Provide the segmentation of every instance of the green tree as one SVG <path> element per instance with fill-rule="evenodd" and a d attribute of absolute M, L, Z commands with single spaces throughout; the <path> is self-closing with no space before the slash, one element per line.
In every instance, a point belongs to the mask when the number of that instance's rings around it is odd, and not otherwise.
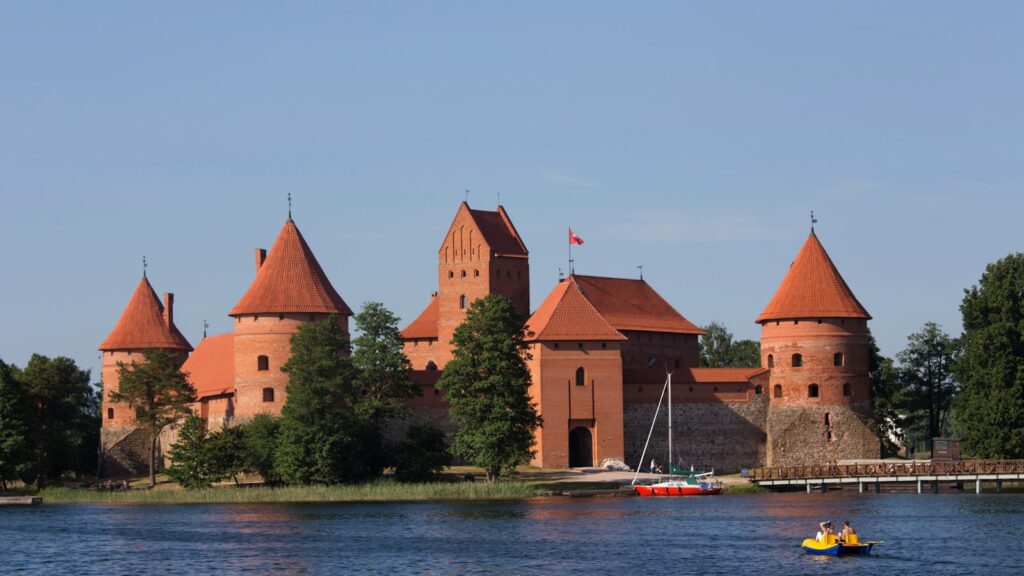
<path fill-rule="evenodd" d="M 98 396 L 92 384 L 89 371 L 79 369 L 73 360 L 65 357 L 50 358 L 34 353 L 23 371 L 12 370 L 15 377 L 21 380 L 29 399 L 30 411 L 30 436 L 33 442 L 34 481 L 40 487 L 49 479 L 58 477 L 66 471 L 86 472 L 95 469 L 100 422 Z"/>
<path fill-rule="evenodd" d="M 292 356 L 282 368 L 289 376 L 287 400 L 282 410 L 278 447 L 275 456 L 275 470 L 284 482 L 291 484 L 331 484 L 362 481 L 380 473 L 383 468 L 381 442 L 367 411 L 358 409 L 360 394 L 357 374 L 349 357 L 349 341 L 337 318 L 333 316 L 320 321 L 305 323 L 291 339 Z"/>
<path fill-rule="evenodd" d="M 201 418 L 193 414 L 186 418 L 179 432 L 177 441 L 168 452 L 172 463 L 166 474 L 185 488 L 190 489 L 209 487 L 214 477 L 215 459 L 210 450 L 209 437 L 205 421 Z"/>
<path fill-rule="evenodd" d="M 149 468 L 150 486 L 156 486 L 157 448 L 160 433 L 164 428 L 192 414 L 190 406 L 196 399 L 196 391 L 189 382 L 186 374 L 180 370 L 177 356 L 165 350 L 153 349 L 144 351 L 145 362 L 127 364 L 118 362 L 119 390 L 109 392 L 110 401 L 126 403 L 135 410 L 137 424 L 148 432 L 150 443 Z"/>
<path fill-rule="evenodd" d="M 402 482 L 425 482 L 436 480 L 445 467 L 449 465 L 451 460 L 444 432 L 436 427 L 428 425 L 414 425 L 409 427 L 405 435 L 395 448 L 395 478 Z"/>
<path fill-rule="evenodd" d="M 0 491 L 6 491 L 8 482 L 29 478 L 34 466 L 29 424 L 27 418 L 30 412 L 29 398 L 20 380 L 16 378 L 10 367 L 0 360 Z"/>
<path fill-rule="evenodd" d="M 903 397 L 901 405 L 909 413 L 905 424 L 929 440 L 943 435 L 948 421 L 949 412 L 958 388 L 952 369 L 958 351 L 958 343 L 933 322 L 928 322 L 917 332 L 908 336 L 908 346 L 896 356 L 900 363 L 899 375 Z"/>
<path fill-rule="evenodd" d="M 247 423 L 242 426 L 242 444 L 243 467 L 246 471 L 258 473 L 267 485 L 276 485 L 281 483 L 281 479 L 276 473 L 274 467 L 274 460 L 278 445 L 279 425 L 279 418 L 266 414 L 258 414 Z"/>
<path fill-rule="evenodd" d="M 450 415 L 458 427 L 452 448 L 454 454 L 485 469 L 489 481 L 495 481 L 503 470 L 527 462 L 532 455 L 533 432 L 541 423 L 528 391 L 532 379 L 526 363 L 530 356 L 523 335 L 523 321 L 508 298 L 498 295 L 490 295 L 472 302 L 468 310 L 464 322 L 455 330 L 453 340 L 453 358 L 446 366 L 437 386 L 444 391 L 450 406 Z"/>
<path fill-rule="evenodd" d="M 984 458 L 1024 458 L 1024 253 L 1015 253 L 989 265 L 978 284 L 966 290 L 961 307 L 964 331 L 961 341 L 962 353 L 953 369 L 962 387 L 956 403 L 958 425 L 962 435 L 964 453 Z"/>
<path fill-rule="evenodd" d="M 872 419 L 881 444 L 882 456 L 898 455 L 901 446 L 905 444 L 904 429 L 905 425 L 902 408 L 905 401 L 901 380 L 893 359 L 883 356 L 873 335 L 869 331 L 869 377 L 872 401 Z"/>
<path fill-rule="evenodd" d="M 699 367 L 755 367 L 761 365 L 760 352 L 760 343 L 753 340 L 744 340 L 734 341 L 733 336 L 723 324 L 713 321 L 702 328 L 706 333 L 700 337 L 699 346 Z"/>
<path fill-rule="evenodd" d="M 245 471 L 246 456 L 245 451 L 244 427 L 228 427 L 209 435 L 207 442 L 207 448 L 210 458 L 210 468 L 211 476 L 214 481 L 226 479 L 230 479 L 238 485 L 238 475 Z"/>
<path fill-rule="evenodd" d="M 361 396 L 357 401 L 358 409 L 367 413 L 379 427 L 384 425 L 387 421 L 403 414 L 405 410 L 405 401 L 421 393 L 420 388 L 411 379 L 411 366 L 403 351 L 403 343 L 398 326 L 399 319 L 379 302 L 368 302 L 355 317 L 356 330 L 361 334 L 354 340 L 355 350 L 352 356 L 352 362 L 356 371 Z"/>

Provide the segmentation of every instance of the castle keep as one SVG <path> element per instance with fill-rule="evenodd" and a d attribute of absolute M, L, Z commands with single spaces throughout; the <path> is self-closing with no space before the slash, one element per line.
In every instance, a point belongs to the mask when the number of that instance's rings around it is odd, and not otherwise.
<path fill-rule="evenodd" d="M 530 314 L 529 252 L 505 209 L 477 210 L 462 202 L 438 249 L 438 286 L 419 315 L 403 329 L 404 347 L 423 395 L 409 401 L 409 422 L 428 422 L 450 430 L 446 402 L 434 386 L 452 355 L 451 338 L 473 300 L 492 294 L 506 295 L 526 320 L 526 339 L 530 346 L 531 396 L 545 423 L 536 432 L 534 465 L 550 468 L 593 466 L 608 458 L 621 458 L 636 467 L 668 370 L 673 376 L 674 462 L 729 471 L 751 466 L 795 465 L 878 456 L 879 442 L 866 422 L 870 411 L 867 313 L 846 284 L 812 230 L 773 297 L 756 321 L 761 325 L 761 366 L 745 368 L 698 368 L 698 338 L 703 333 L 643 280 L 572 275 L 559 282 Z M 141 351 L 151 348 L 171 349 L 180 357 L 199 395 L 195 409 L 213 429 L 242 422 L 259 413 L 279 414 L 287 396 L 287 375 L 279 370 L 291 355 L 290 338 L 303 323 L 334 316 L 346 330 L 352 312 L 331 284 L 290 216 L 269 252 L 256 250 L 256 278 L 229 314 L 234 320 L 234 332 L 204 338 L 194 351 L 173 325 L 173 296 L 167 293 L 163 305 L 144 276 L 114 330 L 102 345 L 104 395 L 117 386 L 116 362 L 143 361 Z M 102 438 L 109 472 L 144 468 L 145 455 L 132 456 L 138 435 L 127 408 L 106 402 Z M 649 452 L 661 461 L 667 454 L 664 422 L 658 422 Z"/>

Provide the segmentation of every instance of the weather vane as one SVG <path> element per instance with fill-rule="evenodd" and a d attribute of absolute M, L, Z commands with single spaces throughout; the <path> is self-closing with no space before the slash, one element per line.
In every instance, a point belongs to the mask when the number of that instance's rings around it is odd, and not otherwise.
<path fill-rule="evenodd" d="M 465 192 L 465 201 L 468 205 L 468 199 L 470 192 L 467 188 L 464 192 Z"/>
<path fill-rule="evenodd" d="M 204 319 L 203 322 L 204 327 L 203 332 L 203 338 L 204 340 L 207 336 L 207 330 L 209 326 L 208 322 Z"/>
<path fill-rule="evenodd" d="M 811 231 L 813 234 L 814 230 L 814 225 L 819 221 L 815 218 L 813 209 L 810 214 L 811 222 Z"/>
<path fill-rule="evenodd" d="M 637 265 L 637 268 L 639 271 L 640 280 L 643 280 L 643 265 L 641 264 L 642 265 Z"/>
<path fill-rule="evenodd" d="M 292 197 L 290 191 L 287 196 L 288 202 L 288 218 L 290 222 L 292 219 Z"/>
<path fill-rule="evenodd" d="M 145 256 L 142 257 L 143 269 L 143 276 L 146 277 L 147 261 Z"/>

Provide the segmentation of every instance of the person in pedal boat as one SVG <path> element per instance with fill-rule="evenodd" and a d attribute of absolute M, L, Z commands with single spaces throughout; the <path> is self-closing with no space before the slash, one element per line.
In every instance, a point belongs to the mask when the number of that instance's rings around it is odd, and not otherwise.
<path fill-rule="evenodd" d="M 819 523 L 820 530 L 815 536 L 816 541 L 828 544 L 831 541 L 830 537 L 834 537 L 833 525 L 831 521 L 824 521 Z"/>
<path fill-rule="evenodd" d="M 851 543 L 856 543 L 858 540 L 857 532 L 850 526 L 849 520 L 846 520 L 842 531 L 840 535 L 841 540 Z"/>

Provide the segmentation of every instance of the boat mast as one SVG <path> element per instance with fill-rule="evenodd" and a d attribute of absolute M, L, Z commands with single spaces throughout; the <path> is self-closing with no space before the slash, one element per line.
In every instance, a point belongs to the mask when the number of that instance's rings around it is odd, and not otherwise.
<path fill-rule="evenodd" d="M 667 372 L 668 390 L 668 399 L 667 403 L 668 411 L 668 447 L 669 451 L 668 458 L 668 472 L 671 477 L 672 474 L 672 456 L 673 452 L 672 443 L 672 400 L 671 402 L 672 394 L 672 372 Z"/>

